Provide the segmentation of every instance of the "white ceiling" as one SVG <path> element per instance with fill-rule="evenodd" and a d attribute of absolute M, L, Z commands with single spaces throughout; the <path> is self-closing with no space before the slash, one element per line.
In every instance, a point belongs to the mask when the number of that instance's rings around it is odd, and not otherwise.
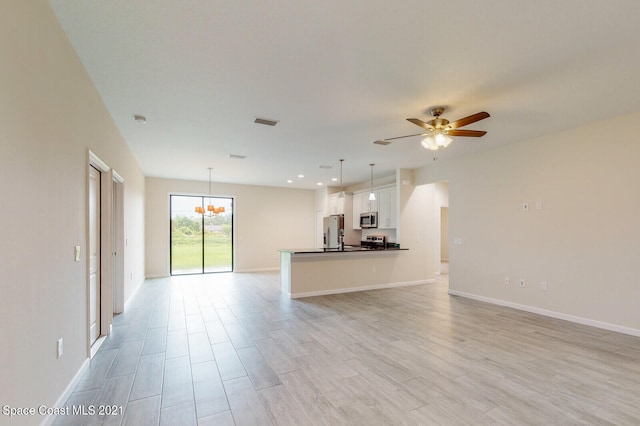
<path fill-rule="evenodd" d="M 372 161 L 376 177 L 392 174 L 396 168 L 422 167 L 433 162 L 433 153 L 420 147 L 420 138 L 407 138 L 386 147 L 372 144 L 377 139 L 419 133 L 421 129 L 405 120 L 412 117 L 428 120 L 431 106 L 447 106 L 443 117 L 451 121 L 483 110 L 492 117 L 464 128 L 488 131 L 483 138 L 456 138 L 449 148 L 438 151 L 438 161 L 528 139 L 640 110 L 640 4 L 637 0 L 587 1 L 456 0 L 444 2 L 421 0 L 281 0 L 265 1 L 175 0 L 153 1 L 131 0 L 82 1 L 50 0 L 51 6 L 121 132 L 147 176 L 207 181 L 207 167 L 213 167 L 213 181 L 316 189 L 317 181 L 331 186 L 330 177 L 339 177 L 339 158 L 344 158 L 344 185 L 368 181 Z M 276 127 L 269 127 L 252 123 L 257 116 L 281 121 Z M 144 126 L 133 121 L 134 114 L 145 115 L 148 121 Z M 245 160 L 228 159 L 229 154 L 247 155 Z"/>

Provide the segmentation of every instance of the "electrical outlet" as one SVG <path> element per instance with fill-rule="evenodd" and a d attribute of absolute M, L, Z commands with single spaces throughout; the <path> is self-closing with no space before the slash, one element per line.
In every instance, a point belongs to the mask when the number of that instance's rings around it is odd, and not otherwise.
<path fill-rule="evenodd" d="M 547 289 L 547 282 L 541 282 L 540 285 L 540 289 L 541 291 L 545 291 L 546 293 Z"/>
<path fill-rule="evenodd" d="M 60 358 L 63 354 L 63 338 L 59 338 L 57 342 L 57 358 Z"/>
<path fill-rule="evenodd" d="M 537 201 L 539 202 L 536 202 L 535 206 L 536 210 L 543 210 L 543 203 L 541 201 Z"/>
<path fill-rule="evenodd" d="M 524 288 L 526 284 L 524 279 L 520 279 L 520 280 L 519 284 L 521 288 Z"/>
<path fill-rule="evenodd" d="M 504 279 L 504 281 L 505 285 L 509 285 L 510 283 L 510 279 L 507 275 Z"/>

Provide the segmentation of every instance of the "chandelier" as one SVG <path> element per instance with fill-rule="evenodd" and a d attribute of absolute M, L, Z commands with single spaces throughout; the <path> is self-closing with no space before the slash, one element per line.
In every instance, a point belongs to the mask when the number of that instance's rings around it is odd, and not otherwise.
<path fill-rule="evenodd" d="M 210 167 L 208 168 L 209 174 L 209 198 L 208 203 L 206 210 L 201 206 L 195 206 L 195 212 L 204 215 L 206 212 L 210 216 L 221 213 L 225 212 L 224 206 L 216 207 L 212 204 L 211 181 L 211 176 L 212 168 Z"/>

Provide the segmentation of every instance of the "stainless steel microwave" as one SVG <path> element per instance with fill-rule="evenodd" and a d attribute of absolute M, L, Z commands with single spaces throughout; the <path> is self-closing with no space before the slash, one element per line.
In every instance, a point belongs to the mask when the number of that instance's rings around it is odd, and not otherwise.
<path fill-rule="evenodd" d="M 378 226 L 378 212 L 366 212 L 360 214 L 360 227 L 363 228 L 377 228 Z"/>

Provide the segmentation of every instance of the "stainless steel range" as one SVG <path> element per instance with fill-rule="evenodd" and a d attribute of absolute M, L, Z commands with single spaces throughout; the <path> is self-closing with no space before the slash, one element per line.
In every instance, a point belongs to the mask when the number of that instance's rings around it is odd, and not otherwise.
<path fill-rule="evenodd" d="M 365 239 L 361 241 L 361 246 L 373 249 L 377 249 L 379 250 L 386 249 L 386 237 L 383 235 L 368 235 Z"/>

